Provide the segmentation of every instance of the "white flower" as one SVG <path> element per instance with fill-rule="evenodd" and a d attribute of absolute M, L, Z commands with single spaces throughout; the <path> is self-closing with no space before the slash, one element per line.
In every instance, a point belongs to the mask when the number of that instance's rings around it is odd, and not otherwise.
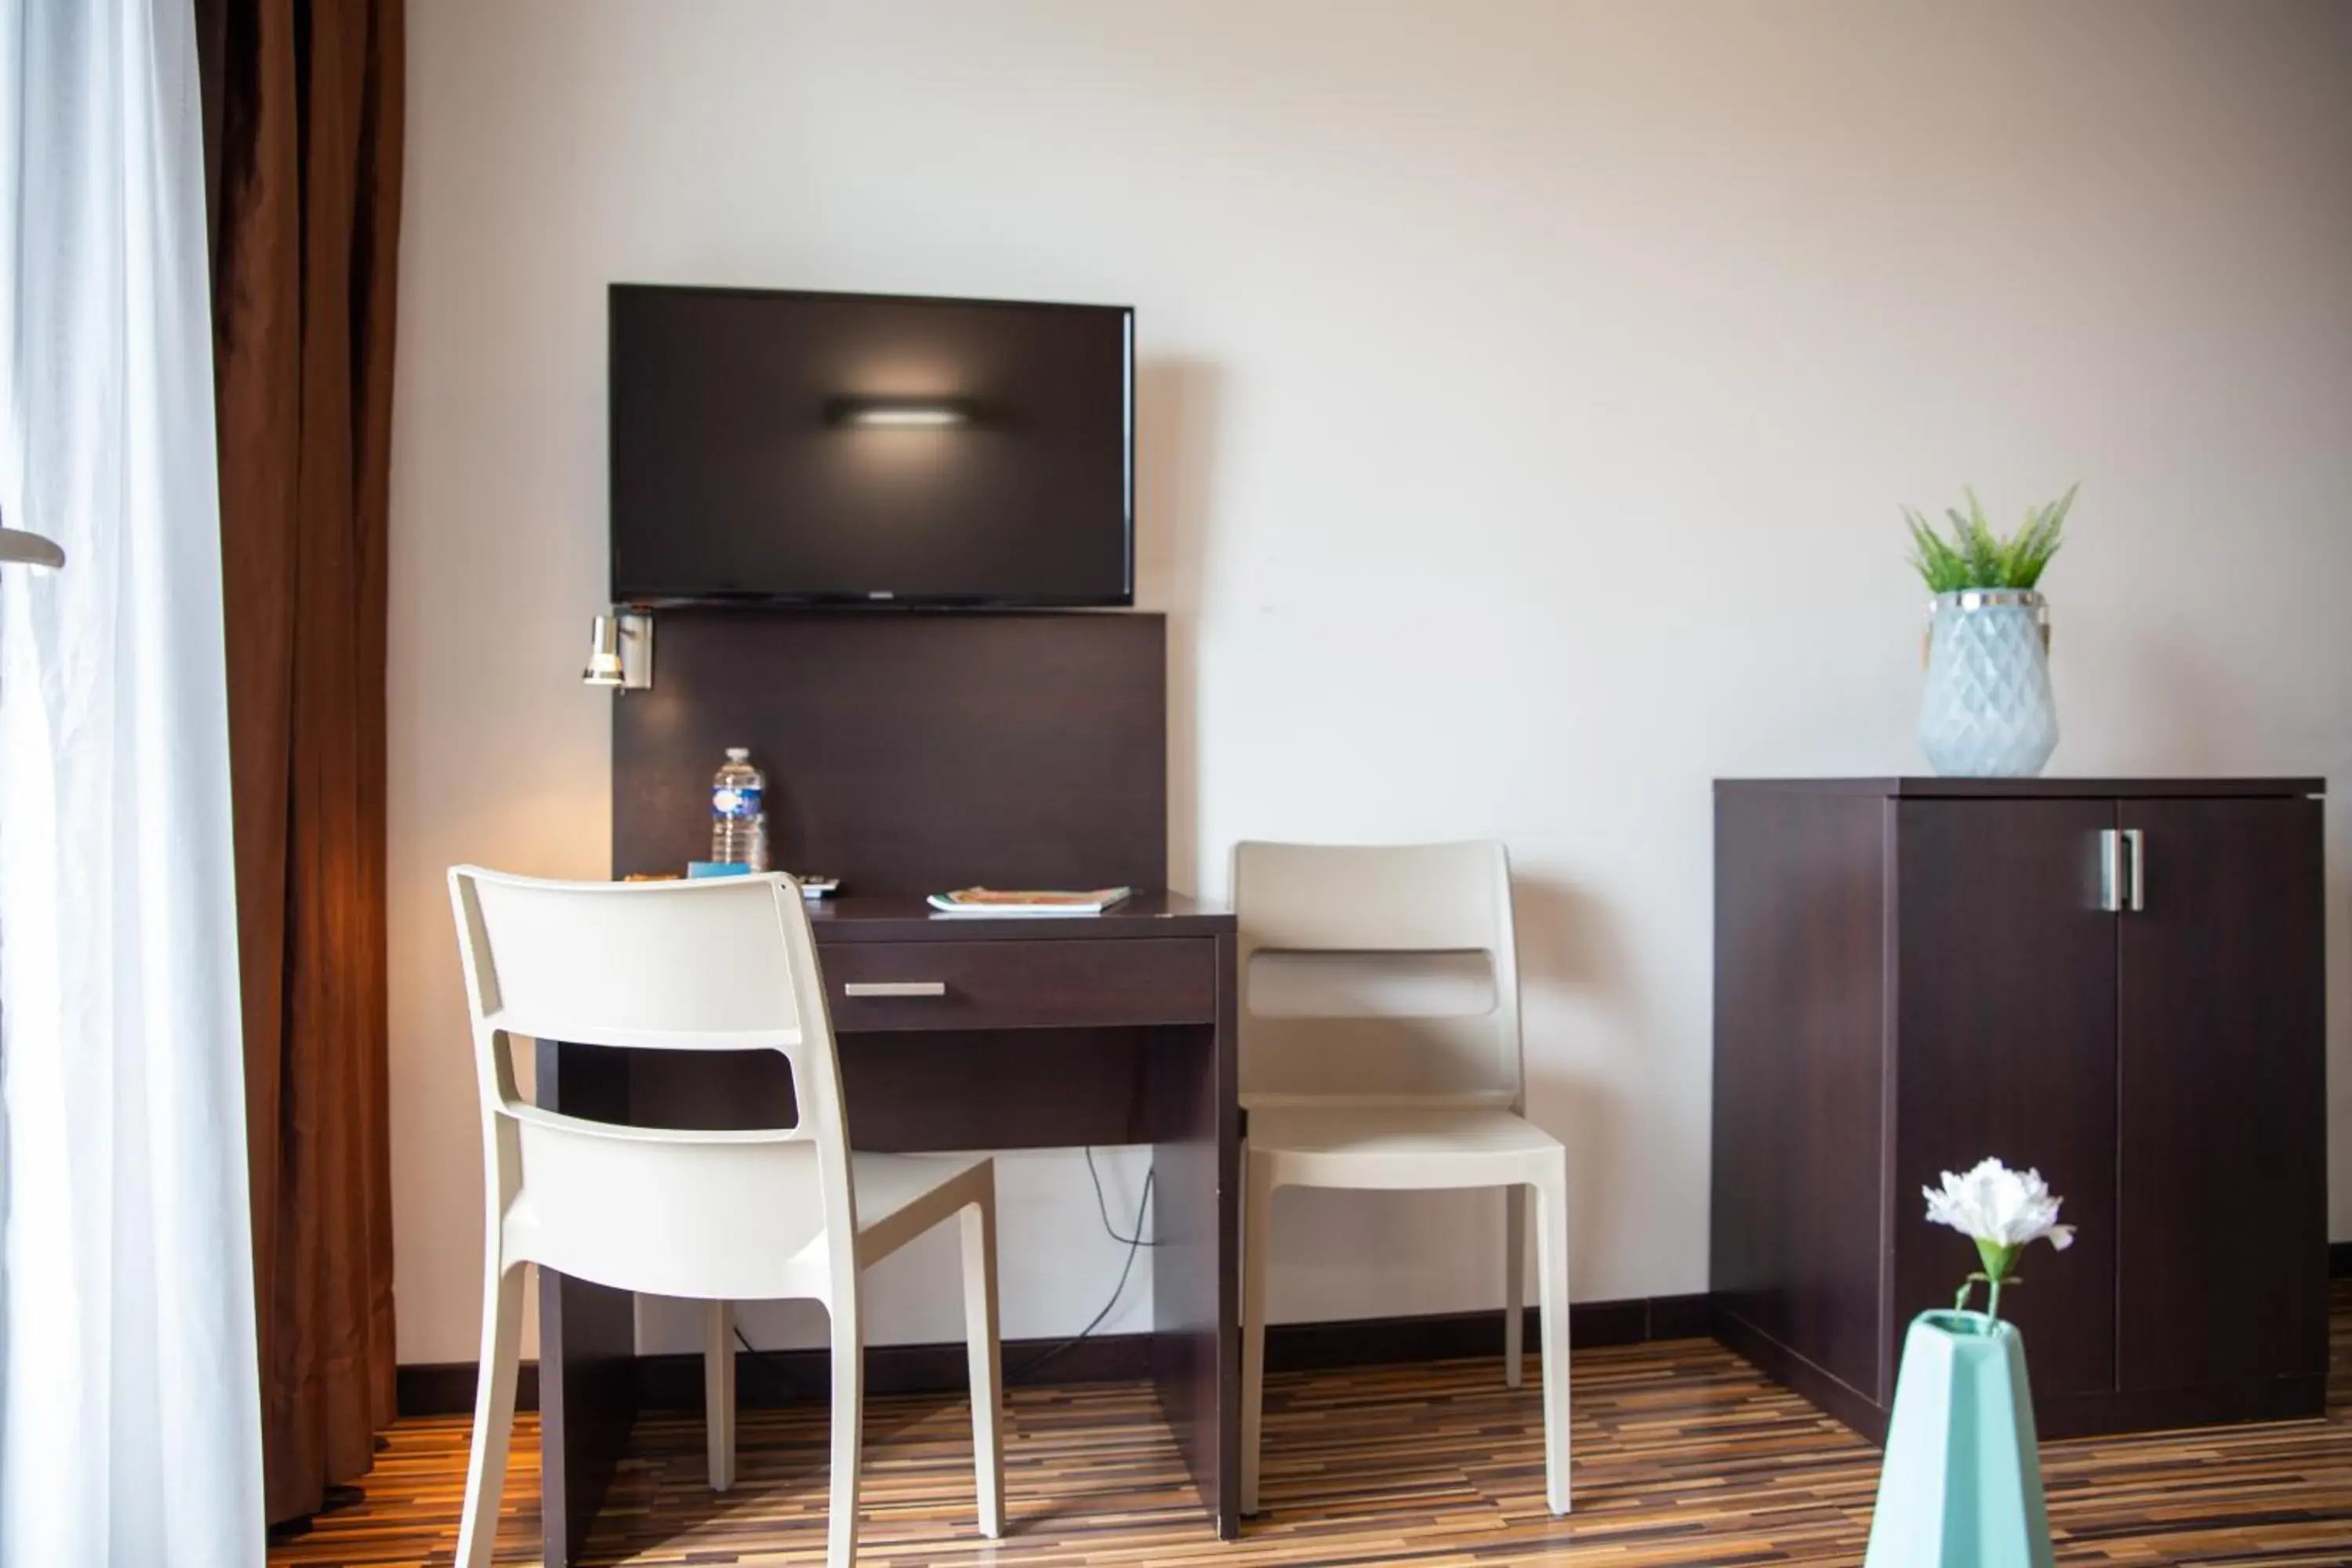
<path fill-rule="evenodd" d="M 2033 1241 L 2046 1237 L 2061 1251 L 2072 1244 L 2074 1227 L 2056 1223 L 2063 1199 L 2052 1194 L 2038 1171 L 2011 1172 L 2000 1160 L 1988 1158 L 1963 1176 L 1944 1172 L 1942 1189 L 1923 1188 L 1929 1221 L 1948 1226 L 1979 1242 L 2011 1252 Z"/>

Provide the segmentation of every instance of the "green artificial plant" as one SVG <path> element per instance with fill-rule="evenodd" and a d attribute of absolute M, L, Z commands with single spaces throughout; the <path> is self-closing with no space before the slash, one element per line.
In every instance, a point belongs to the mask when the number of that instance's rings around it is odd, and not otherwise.
<path fill-rule="evenodd" d="M 1902 509 L 1915 545 L 1911 562 L 1934 594 L 1969 589 L 2033 589 L 2061 545 L 2064 522 L 2079 488 L 2078 482 L 2055 501 L 2028 510 L 2021 527 L 2005 539 L 1996 535 L 1973 489 L 1963 487 L 1969 509 L 1965 515 L 1956 508 L 1946 509 L 1952 527 L 1949 539 L 1938 534 L 1923 514 L 1907 506 Z"/>

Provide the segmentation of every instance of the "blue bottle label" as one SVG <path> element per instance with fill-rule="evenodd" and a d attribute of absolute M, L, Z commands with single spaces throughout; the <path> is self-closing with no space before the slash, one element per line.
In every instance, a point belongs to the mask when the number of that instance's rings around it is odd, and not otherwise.
<path fill-rule="evenodd" d="M 761 811 L 762 790 L 756 786 L 716 787 L 712 794 L 712 814 L 715 818 L 748 819 L 758 816 Z"/>

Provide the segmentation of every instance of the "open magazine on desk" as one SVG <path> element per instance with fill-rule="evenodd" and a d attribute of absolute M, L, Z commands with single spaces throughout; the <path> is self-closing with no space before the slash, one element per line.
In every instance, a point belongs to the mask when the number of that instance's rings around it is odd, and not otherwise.
<path fill-rule="evenodd" d="M 928 902 L 933 912 L 951 916 L 1076 917 L 1098 915 L 1129 897 L 1133 889 L 1124 887 L 1084 890 L 1013 890 L 971 888 L 929 895 Z"/>

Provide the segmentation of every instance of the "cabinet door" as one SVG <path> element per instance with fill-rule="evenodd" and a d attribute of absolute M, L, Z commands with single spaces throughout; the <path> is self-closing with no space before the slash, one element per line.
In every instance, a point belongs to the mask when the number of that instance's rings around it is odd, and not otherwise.
<path fill-rule="evenodd" d="M 2141 908 L 2120 916 L 2121 1205 L 2119 1377 L 2125 1389 L 2174 1388 L 2248 1379 L 2326 1373 L 2327 1342 L 2322 855 L 2320 804 L 2304 799 L 2180 799 L 2124 803 L 2120 822 L 2142 835 Z"/>
<path fill-rule="evenodd" d="M 2075 1245 L 2063 1255 L 2039 1245 L 2019 1261 L 2022 1283 L 2004 1295 L 2001 1312 L 2024 1331 L 2038 1395 L 2103 1392 L 2116 1387 L 2116 916 L 2100 909 L 2097 879 L 2100 835 L 2116 820 L 2111 800 L 1907 800 L 1898 805 L 1898 1081 L 1894 1180 L 1895 1304 L 1899 1322 L 1927 1308 L 1949 1307 L 1961 1279 L 1979 1266 L 1971 1243 L 1952 1230 L 1927 1223 L 1920 1189 L 1989 1155 L 2039 1171 L 2064 1200 L 2063 1219 L 2079 1226 Z"/>

